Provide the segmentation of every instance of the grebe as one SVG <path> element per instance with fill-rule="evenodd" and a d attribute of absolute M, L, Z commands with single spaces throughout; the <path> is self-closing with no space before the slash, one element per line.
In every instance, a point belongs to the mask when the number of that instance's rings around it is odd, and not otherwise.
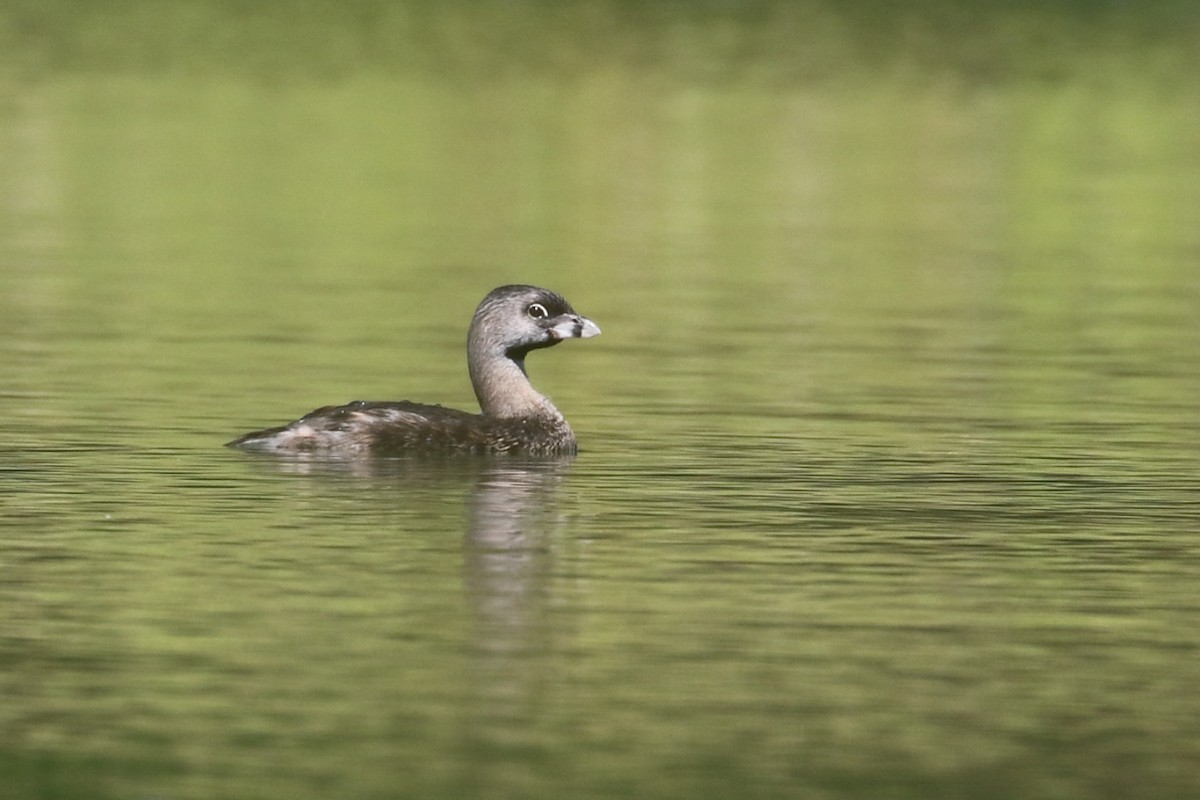
<path fill-rule="evenodd" d="M 593 321 L 576 313 L 566 299 L 553 291 L 527 285 L 505 285 L 491 291 L 476 308 L 467 337 L 468 368 L 482 414 L 405 401 L 387 402 L 354 401 L 346 405 L 321 407 L 287 425 L 251 432 L 231 442 L 228 446 L 279 453 L 314 453 L 335 456 L 364 454 L 387 455 L 421 452 L 523 453 L 533 455 L 572 454 L 577 451 L 576 435 L 551 401 L 531 386 L 523 363 L 529 351 L 553 346 L 568 338 L 590 338 L 602 332 Z"/>

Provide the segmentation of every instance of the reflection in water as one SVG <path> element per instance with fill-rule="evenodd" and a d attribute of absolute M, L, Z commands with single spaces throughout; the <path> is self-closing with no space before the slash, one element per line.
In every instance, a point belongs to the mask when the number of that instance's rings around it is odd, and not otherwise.
<path fill-rule="evenodd" d="M 466 491 L 462 574 L 470 625 L 467 642 L 473 682 L 466 692 L 464 743 L 473 779 L 487 784 L 490 763 L 498 768 L 511 760 L 513 749 L 525 744 L 530 714 L 537 713 L 539 688 L 554 654 L 554 632 L 549 613 L 553 590 L 552 583 L 567 519 L 559 504 L 559 493 L 575 456 L 550 458 L 482 457 L 355 459 L 301 454 L 284 459 L 253 453 L 238 454 L 259 465 L 287 475 L 304 476 L 325 483 L 347 482 L 359 489 L 396 493 L 406 505 L 415 505 L 426 492 L 444 502 L 455 502 L 455 492 Z"/>
<path fill-rule="evenodd" d="M 464 581 L 474 625 L 472 647 L 477 671 L 475 704 L 468 716 L 471 728 L 467 737 L 477 769 L 487 773 L 488 753 L 502 756 L 508 748 L 519 744 L 525 715 L 536 702 L 536 687 L 542 670 L 535 666 L 538 658 L 553 650 L 546 641 L 551 634 L 548 610 L 556 541 L 566 523 L 557 503 L 557 493 L 573 458 L 565 457 L 551 460 L 492 460 L 481 472 L 468 502 L 468 523 L 465 542 Z"/>
<path fill-rule="evenodd" d="M 538 568 L 550 557 L 550 539 L 563 522 L 554 502 L 557 489 L 569 467 L 571 456 L 549 461 L 493 461 L 481 472 L 469 502 L 465 565 L 465 580 L 472 603 L 481 623 L 492 635 L 519 632 L 527 628 L 527 614 L 538 593 L 537 580 L 546 570 Z M 486 647 L 490 650 L 520 649 L 518 640 L 505 642 L 494 640 Z"/>

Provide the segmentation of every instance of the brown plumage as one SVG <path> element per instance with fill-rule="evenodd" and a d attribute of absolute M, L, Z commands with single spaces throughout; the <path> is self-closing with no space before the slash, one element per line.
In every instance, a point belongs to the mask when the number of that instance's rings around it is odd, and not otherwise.
<path fill-rule="evenodd" d="M 575 435 L 557 408 L 530 384 L 523 361 L 530 350 L 550 347 L 567 338 L 589 338 L 601 332 L 594 322 L 577 314 L 562 295 L 529 285 L 507 285 L 491 291 L 476 309 L 468 335 L 468 367 L 482 414 L 418 403 L 360 401 L 317 409 L 290 424 L 249 433 L 227 444 L 237 447 L 279 453 L 325 453 L 331 455 L 382 455 L 427 452 L 520 453 L 539 455 L 574 453 L 577 449 Z"/>

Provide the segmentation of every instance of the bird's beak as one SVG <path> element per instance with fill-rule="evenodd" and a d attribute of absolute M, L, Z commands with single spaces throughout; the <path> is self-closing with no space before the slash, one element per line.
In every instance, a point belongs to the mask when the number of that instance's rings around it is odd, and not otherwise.
<path fill-rule="evenodd" d="M 575 338 L 590 338 L 598 335 L 602 332 L 599 327 L 588 318 L 576 315 L 566 315 L 552 329 L 558 339 Z"/>

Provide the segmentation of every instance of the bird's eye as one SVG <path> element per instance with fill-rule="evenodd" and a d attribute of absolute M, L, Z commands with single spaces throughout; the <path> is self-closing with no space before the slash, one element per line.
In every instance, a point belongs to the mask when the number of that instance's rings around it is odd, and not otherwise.
<path fill-rule="evenodd" d="M 528 307 L 527 312 L 529 316 L 535 319 L 542 319 L 549 316 L 547 309 L 541 303 L 533 303 Z"/>

